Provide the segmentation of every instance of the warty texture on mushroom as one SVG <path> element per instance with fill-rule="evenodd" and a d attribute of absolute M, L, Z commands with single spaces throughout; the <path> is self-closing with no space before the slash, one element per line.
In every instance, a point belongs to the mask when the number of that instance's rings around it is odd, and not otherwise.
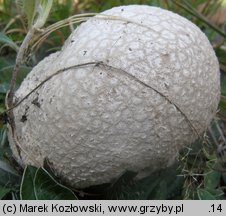
<path fill-rule="evenodd" d="M 90 19 L 78 27 L 70 36 L 61 50 L 45 58 L 27 76 L 16 93 L 16 98 L 20 100 L 36 87 L 40 85 L 30 96 L 14 109 L 17 136 L 22 149 L 19 155 L 9 131 L 10 144 L 15 156 L 21 165 L 31 164 L 41 166 L 46 157 L 57 175 L 70 185 L 79 188 L 110 182 L 126 170 L 138 171 L 140 176 L 145 176 L 157 169 L 169 166 L 174 162 L 180 149 L 195 141 L 205 131 L 211 120 L 215 116 L 220 96 L 220 81 L 219 64 L 211 45 L 204 33 L 190 21 L 172 12 L 160 8 L 141 5 L 130 5 L 112 8 Z M 24 115 L 26 115 L 26 121 L 22 121 Z M 51 76 L 46 82 L 43 81 Z"/>

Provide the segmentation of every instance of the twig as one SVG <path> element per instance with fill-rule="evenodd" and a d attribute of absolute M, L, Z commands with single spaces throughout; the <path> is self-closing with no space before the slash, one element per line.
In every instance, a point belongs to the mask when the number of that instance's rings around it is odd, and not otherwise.
<path fill-rule="evenodd" d="M 11 107 L 7 107 L 9 108 L 0 114 L 1 115 L 5 115 L 3 114 L 7 113 L 17 107 L 33 93 L 45 83 L 55 76 L 64 72 L 71 69 L 78 68 L 90 65 L 98 65 L 102 62 L 89 62 L 87 63 L 86 63 L 75 65 L 61 69 L 57 71 L 45 79 L 41 82 L 26 95 L 19 101 Z"/>
<path fill-rule="evenodd" d="M 89 62 L 81 64 L 75 65 L 61 69 L 57 71 L 51 75 L 41 82 L 24 97 L 18 102 L 14 105 L 8 108 L 5 112 L 13 111 L 11 110 L 18 106 L 26 99 L 35 91 L 45 83 L 51 79 L 53 77 L 68 70 L 81 67 L 92 65 L 102 67 L 111 69 L 117 72 L 123 73 L 127 76 L 131 78 L 142 85 L 146 87 L 151 89 L 167 100 L 170 104 L 173 104 L 176 108 L 184 117 L 193 131 L 194 131 L 199 138 L 201 138 L 201 136 L 197 130 L 193 125 L 189 119 L 179 106 L 169 98 L 158 90 L 151 86 L 145 83 L 133 75 L 122 69 L 117 68 L 113 66 L 111 66 L 101 61 L 97 62 Z M 4 114 L 4 112 L 0 114 Z"/>
<path fill-rule="evenodd" d="M 137 82 L 146 87 L 151 89 L 157 93 L 161 96 L 167 101 L 171 104 L 175 106 L 177 110 L 181 113 L 188 123 L 191 128 L 196 134 L 200 139 L 201 137 L 201 136 L 197 130 L 193 125 L 189 119 L 179 106 L 169 98 L 157 89 L 152 86 L 149 85 L 145 83 L 139 79 L 135 76 L 129 73 L 125 70 L 114 67 L 102 62 L 100 65 L 101 67 L 101 65 L 106 68 L 106 67 L 114 70 L 119 71 L 125 74 Z"/>
<path fill-rule="evenodd" d="M 12 135 L 12 138 L 15 144 L 19 157 L 20 159 L 21 157 L 21 150 L 24 151 L 18 140 L 18 138 L 16 132 L 16 127 L 14 119 L 14 114 L 12 110 L 14 97 L 16 84 L 17 75 L 19 71 L 20 67 L 23 63 L 25 59 L 26 53 L 30 44 L 30 42 L 32 39 L 35 33 L 35 29 L 31 29 L 26 36 L 19 49 L 18 54 L 17 52 L 16 62 L 13 70 L 12 77 L 10 84 L 10 88 L 6 98 L 6 106 L 8 109 L 7 113 L 8 119 L 8 121 Z"/>
<path fill-rule="evenodd" d="M 8 98 L 7 104 L 10 108 L 11 107 L 13 106 L 13 99 L 15 90 L 17 75 L 19 71 L 20 67 L 23 63 L 24 62 L 26 53 L 30 44 L 30 42 L 34 36 L 36 31 L 33 29 L 29 31 L 21 45 L 16 58 L 16 62 L 13 70 L 12 77 L 10 84 L 10 88 Z"/>

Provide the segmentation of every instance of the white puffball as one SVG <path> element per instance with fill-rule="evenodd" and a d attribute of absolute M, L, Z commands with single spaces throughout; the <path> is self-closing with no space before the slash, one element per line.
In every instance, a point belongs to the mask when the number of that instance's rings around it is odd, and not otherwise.
<path fill-rule="evenodd" d="M 71 35 L 60 52 L 51 55 L 39 63 L 25 79 L 16 94 L 16 99 L 20 100 L 44 80 L 61 69 L 66 70 L 54 76 L 42 85 L 17 107 L 14 110 L 17 136 L 22 149 L 20 157 L 11 138 L 10 142 L 14 153 L 21 164 L 43 164 L 43 160 L 47 158 L 57 175 L 74 187 L 84 187 L 108 182 L 117 177 L 125 170 L 137 171 L 147 173 L 169 165 L 174 161 L 180 149 L 197 139 L 197 133 L 202 134 L 206 129 L 216 112 L 220 95 L 220 80 L 219 65 L 214 52 L 207 38 L 198 27 L 186 19 L 172 12 L 155 7 L 136 5 L 114 7 L 102 13 L 110 17 L 99 15 L 80 25 Z M 66 68 L 73 66 L 90 62 L 102 62 L 70 69 Z"/>

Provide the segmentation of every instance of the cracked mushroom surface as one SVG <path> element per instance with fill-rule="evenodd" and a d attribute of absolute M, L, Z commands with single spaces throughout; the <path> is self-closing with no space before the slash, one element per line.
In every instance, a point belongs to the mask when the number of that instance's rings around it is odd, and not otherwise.
<path fill-rule="evenodd" d="M 10 145 L 17 159 L 22 165 L 30 164 L 41 165 L 46 157 L 56 174 L 72 186 L 80 188 L 109 182 L 126 170 L 136 171 L 145 175 L 157 169 L 169 166 L 175 159 L 180 149 L 196 140 L 206 129 L 216 112 L 220 95 L 220 77 L 218 60 L 207 38 L 198 27 L 186 19 L 174 13 L 160 8 L 141 5 L 130 5 L 117 7 L 110 9 L 80 25 L 71 35 L 63 46 L 62 50 L 47 57 L 37 65 L 25 79 L 16 93 L 16 99 L 20 100 L 47 78 L 52 77 L 36 90 L 14 110 L 17 137 L 22 149 L 19 156 L 9 130 Z"/>

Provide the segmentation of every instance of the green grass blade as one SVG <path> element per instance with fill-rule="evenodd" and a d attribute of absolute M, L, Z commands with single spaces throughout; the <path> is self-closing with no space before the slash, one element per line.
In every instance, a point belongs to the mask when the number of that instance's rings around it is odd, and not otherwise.
<path fill-rule="evenodd" d="M 2 33 L 0 33 L 0 43 L 1 43 L 10 47 L 17 52 L 19 49 L 19 47 L 8 37 L 4 34 Z"/>

